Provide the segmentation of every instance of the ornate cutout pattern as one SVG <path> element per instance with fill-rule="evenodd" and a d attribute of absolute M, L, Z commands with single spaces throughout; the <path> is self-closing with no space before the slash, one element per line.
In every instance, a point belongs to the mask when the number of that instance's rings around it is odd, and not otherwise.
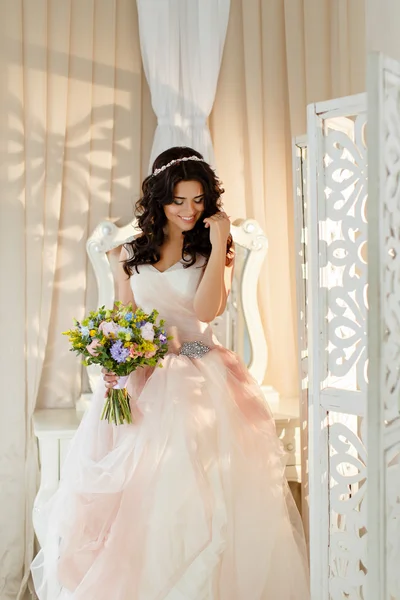
<path fill-rule="evenodd" d="M 367 283 L 366 245 L 367 237 L 366 203 L 367 193 L 365 128 L 366 120 L 365 113 L 352 118 L 342 118 L 340 123 L 335 119 L 325 121 L 325 138 L 324 175 L 325 201 L 320 221 L 320 244 L 322 256 L 321 273 L 321 284 L 322 304 L 325 308 L 324 317 L 328 324 L 326 331 L 327 362 L 325 366 L 326 386 L 350 390 L 366 390 L 367 386 L 366 370 L 367 366 L 366 339 L 367 301 L 366 297 Z"/>
<path fill-rule="evenodd" d="M 399 368 L 400 360 L 400 91 L 398 86 L 391 86 L 386 89 L 384 105 L 385 149 L 386 187 L 381 214 L 384 236 L 382 240 L 382 290 L 383 314 L 385 334 L 383 342 L 383 362 L 386 372 L 381 374 L 384 379 L 384 423 L 389 424 L 400 417 L 400 372 Z"/>
<path fill-rule="evenodd" d="M 387 596 L 388 600 L 398 600 L 400 597 L 399 542 L 400 538 L 400 442 L 386 452 L 386 481 L 385 485 L 386 499 L 386 570 L 386 574 Z"/>
<path fill-rule="evenodd" d="M 368 276 L 367 253 L 367 185 L 366 110 L 365 96 L 352 99 L 345 99 L 323 104 L 320 113 L 315 106 L 315 123 L 310 134 L 312 144 L 309 148 L 313 162 L 311 172 L 315 180 L 309 183 L 314 194 L 309 208 L 310 242 L 313 252 L 310 256 L 311 279 L 310 288 L 313 312 L 309 312 L 309 325 L 311 329 L 310 348 L 313 359 L 311 387 L 311 409 L 320 433 L 311 432 L 313 444 L 312 457 L 316 474 L 310 473 L 314 484 L 315 504 L 322 528 L 313 527 L 311 541 L 319 545 L 319 555 L 314 549 L 314 562 L 319 564 L 320 576 L 312 564 L 312 594 L 333 600 L 365 600 L 367 589 L 367 524 L 366 503 L 367 481 L 367 458 L 364 430 L 364 419 L 367 396 L 367 321 L 368 313 L 367 292 Z"/>
<path fill-rule="evenodd" d="M 330 479 L 330 546 L 329 559 L 330 575 L 329 586 L 332 599 L 350 598 L 360 600 L 365 600 L 367 558 L 366 529 L 367 525 L 366 502 L 367 455 L 364 440 L 364 420 L 357 416 L 329 412 L 329 431 L 330 453 L 329 463 Z"/>

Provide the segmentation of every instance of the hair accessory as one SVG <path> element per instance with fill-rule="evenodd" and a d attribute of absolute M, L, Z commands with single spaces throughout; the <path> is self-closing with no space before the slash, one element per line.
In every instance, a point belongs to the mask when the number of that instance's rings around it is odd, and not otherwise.
<path fill-rule="evenodd" d="M 164 171 L 171 166 L 175 164 L 177 164 L 184 161 L 192 161 L 207 162 L 203 159 L 198 157 L 193 155 L 193 156 L 179 158 L 173 160 L 159 168 L 155 170 L 152 174 L 152 176 L 155 176 Z"/>

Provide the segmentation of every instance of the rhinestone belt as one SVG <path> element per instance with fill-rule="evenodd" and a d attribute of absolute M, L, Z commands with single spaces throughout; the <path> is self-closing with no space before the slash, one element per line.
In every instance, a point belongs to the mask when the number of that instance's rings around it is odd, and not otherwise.
<path fill-rule="evenodd" d="M 184 342 L 180 348 L 179 355 L 183 355 L 193 359 L 201 358 L 210 351 L 210 348 L 201 342 L 197 341 L 193 342 Z"/>

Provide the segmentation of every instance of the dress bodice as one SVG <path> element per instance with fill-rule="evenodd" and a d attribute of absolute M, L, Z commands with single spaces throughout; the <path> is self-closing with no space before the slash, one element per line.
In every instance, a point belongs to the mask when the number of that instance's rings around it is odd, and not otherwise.
<path fill-rule="evenodd" d="M 194 297 L 203 273 L 203 267 L 204 263 L 202 259 L 198 259 L 194 265 L 185 268 L 181 261 L 177 263 L 162 273 L 151 265 L 143 265 L 139 267 L 139 273 L 134 272 L 130 279 L 136 305 L 148 313 L 155 309 L 159 312 L 160 318 L 165 319 L 167 332 L 174 338 L 174 342 L 179 346 L 184 342 L 193 341 L 199 341 L 212 346 L 218 343 L 213 334 L 211 326 L 198 320 L 194 310 Z"/>

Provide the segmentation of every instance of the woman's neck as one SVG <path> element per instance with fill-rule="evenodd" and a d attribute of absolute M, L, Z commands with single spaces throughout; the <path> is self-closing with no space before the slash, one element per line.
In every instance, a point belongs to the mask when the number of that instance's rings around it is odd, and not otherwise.
<path fill-rule="evenodd" d="M 165 234 L 165 240 L 163 244 L 177 248 L 183 249 L 183 234 L 182 230 L 176 227 L 169 225 L 167 230 Z"/>

